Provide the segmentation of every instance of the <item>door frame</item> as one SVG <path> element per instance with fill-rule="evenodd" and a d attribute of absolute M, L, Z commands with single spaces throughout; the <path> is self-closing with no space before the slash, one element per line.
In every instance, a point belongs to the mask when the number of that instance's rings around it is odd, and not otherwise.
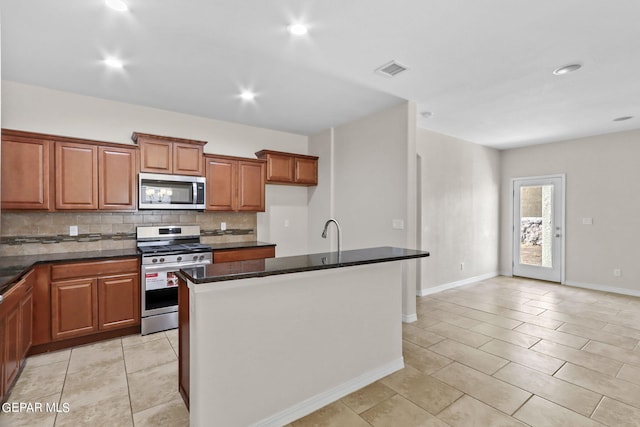
<path fill-rule="evenodd" d="M 565 276 L 566 270 L 565 266 L 566 258 L 565 250 L 566 246 L 566 174 L 558 174 L 531 176 L 515 177 L 511 179 L 511 194 L 510 203 L 511 207 L 510 211 L 511 221 L 511 257 L 512 261 L 511 270 L 511 276 L 514 275 L 515 260 L 514 256 L 515 250 L 515 236 L 516 232 L 515 217 L 515 207 L 514 203 L 515 195 L 515 182 L 519 180 L 531 180 L 556 178 L 560 178 L 560 193 L 561 197 L 560 206 L 560 217 L 559 221 L 561 229 L 560 244 L 560 283 L 564 285 L 566 280 Z M 520 228 L 518 224 L 518 235 Z"/>

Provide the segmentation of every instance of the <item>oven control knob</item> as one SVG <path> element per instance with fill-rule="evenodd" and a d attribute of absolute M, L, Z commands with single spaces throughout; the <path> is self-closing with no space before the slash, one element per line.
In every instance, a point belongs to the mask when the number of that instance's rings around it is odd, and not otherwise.
<path fill-rule="evenodd" d="M 157 263 L 158 260 L 155 258 L 153 258 L 152 261 L 152 263 Z"/>
<path fill-rule="evenodd" d="M 198 256 L 196 255 L 194 255 L 193 258 L 194 261 L 197 261 L 198 260 Z"/>
<path fill-rule="evenodd" d="M 200 262 L 201 261 L 204 259 L 204 255 L 200 255 L 199 258 Z"/>
<path fill-rule="evenodd" d="M 164 258 L 160 258 L 159 261 L 161 263 L 162 263 L 166 260 Z"/>
<path fill-rule="evenodd" d="M 177 259 L 178 262 L 182 261 L 182 257 L 180 256 L 178 256 Z"/>

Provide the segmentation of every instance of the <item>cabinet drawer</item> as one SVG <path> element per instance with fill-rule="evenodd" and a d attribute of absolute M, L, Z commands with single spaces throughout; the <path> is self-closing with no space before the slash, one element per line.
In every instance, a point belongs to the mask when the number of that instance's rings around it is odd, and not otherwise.
<path fill-rule="evenodd" d="M 259 259 L 275 257 L 275 247 L 271 246 L 270 247 L 233 249 L 232 250 L 214 251 L 213 254 L 213 263 L 220 263 L 237 261 Z"/>
<path fill-rule="evenodd" d="M 70 278 L 79 277 L 92 277 L 116 274 L 130 273 L 134 273 L 138 271 L 138 258 L 126 259 L 104 261 L 61 264 L 52 265 L 51 270 L 51 281 Z"/>

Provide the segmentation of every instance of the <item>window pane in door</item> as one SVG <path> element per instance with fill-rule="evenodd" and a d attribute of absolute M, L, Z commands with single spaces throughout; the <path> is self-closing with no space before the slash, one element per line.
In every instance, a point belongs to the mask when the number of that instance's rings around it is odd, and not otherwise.
<path fill-rule="evenodd" d="M 553 185 L 543 185 L 541 186 L 520 186 L 520 263 L 524 264 L 552 268 L 553 220 Z"/>

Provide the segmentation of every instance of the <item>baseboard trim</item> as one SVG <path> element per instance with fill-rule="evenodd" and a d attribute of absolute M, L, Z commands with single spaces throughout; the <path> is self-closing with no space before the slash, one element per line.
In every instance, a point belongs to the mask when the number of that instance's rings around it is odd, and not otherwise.
<path fill-rule="evenodd" d="M 414 314 L 405 315 L 404 313 L 402 316 L 402 322 L 407 323 L 412 323 L 416 321 L 417 321 L 417 313 L 412 313 Z"/>
<path fill-rule="evenodd" d="M 513 277 L 512 271 L 502 271 L 498 274 L 501 276 L 509 277 Z"/>
<path fill-rule="evenodd" d="M 489 279 L 497 276 L 500 274 L 497 272 L 488 273 L 453 282 L 448 283 L 431 288 L 421 289 L 416 292 L 417 296 L 425 296 L 440 292 L 479 281 Z"/>
<path fill-rule="evenodd" d="M 613 286 L 596 284 L 579 282 L 571 281 L 565 281 L 564 285 L 575 287 L 606 292 L 625 295 L 631 296 L 640 297 L 640 290 L 636 290 L 624 288 L 614 287 Z"/>
<path fill-rule="evenodd" d="M 276 427 L 288 424 L 329 404 L 400 369 L 404 368 L 404 362 L 402 356 L 400 358 L 386 364 L 326 391 L 320 393 L 293 406 L 264 419 L 252 425 L 252 427 Z"/>

